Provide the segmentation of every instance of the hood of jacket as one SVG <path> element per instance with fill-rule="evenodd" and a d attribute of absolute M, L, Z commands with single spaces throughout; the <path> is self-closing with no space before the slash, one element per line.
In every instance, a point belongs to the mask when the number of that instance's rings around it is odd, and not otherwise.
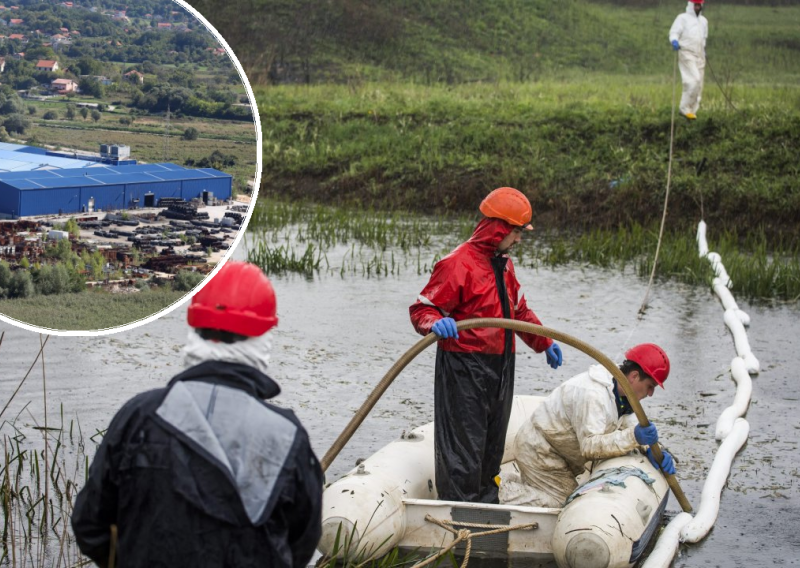
<path fill-rule="evenodd" d="M 486 256 L 490 256 L 494 254 L 500 242 L 511 233 L 514 228 L 512 225 L 501 219 L 493 218 L 484 218 L 479 222 L 472 235 L 466 243 L 473 247 Z"/>
<path fill-rule="evenodd" d="M 268 376 L 260 371 L 248 365 L 221 361 L 205 361 L 186 370 L 173 378 L 169 383 L 169 387 L 180 381 L 209 381 L 213 379 L 215 383 L 243 390 L 260 399 L 265 400 L 276 396 L 281 392 L 278 384 Z"/>

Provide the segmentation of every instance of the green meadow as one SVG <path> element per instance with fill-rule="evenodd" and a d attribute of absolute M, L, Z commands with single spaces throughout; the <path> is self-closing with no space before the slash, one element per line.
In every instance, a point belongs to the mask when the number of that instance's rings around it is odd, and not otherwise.
<path fill-rule="evenodd" d="M 181 299 L 187 293 L 169 290 L 155 289 L 143 292 L 117 294 L 99 290 L 92 290 L 82 293 L 43 295 L 27 298 L 17 298 L 0 300 L 0 313 L 11 318 L 39 327 L 57 330 L 102 330 L 129 324 L 151 316 Z"/>

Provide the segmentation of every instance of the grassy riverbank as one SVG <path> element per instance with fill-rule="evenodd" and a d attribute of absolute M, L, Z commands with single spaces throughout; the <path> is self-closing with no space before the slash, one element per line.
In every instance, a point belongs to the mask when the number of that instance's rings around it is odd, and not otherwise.
<path fill-rule="evenodd" d="M 351 88 L 339 86 L 260 88 L 255 91 L 263 126 L 264 150 L 262 197 L 278 196 L 363 207 L 426 212 L 472 211 L 488 191 L 503 184 L 519 188 L 531 198 L 538 223 L 554 228 L 609 228 L 636 222 L 646 225 L 661 217 L 667 179 L 672 92 L 669 75 L 645 77 L 607 76 L 521 84 L 431 86 L 381 83 Z M 761 84 L 732 86 L 728 95 L 735 106 L 733 110 L 717 87 L 708 83 L 699 121 L 689 124 L 680 118 L 676 122 L 669 221 L 673 228 L 693 227 L 701 217 L 721 230 L 763 230 L 764 234 L 800 242 L 800 189 L 796 151 L 800 144 L 800 87 Z"/>
<path fill-rule="evenodd" d="M 28 324 L 44 328 L 60 330 L 95 330 L 112 328 L 132 323 L 150 316 L 171 305 L 184 296 L 187 292 L 155 289 L 145 292 L 116 294 L 98 290 L 71 294 L 39 295 L 29 298 L 19 298 L 0 300 L 0 313 Z"/>

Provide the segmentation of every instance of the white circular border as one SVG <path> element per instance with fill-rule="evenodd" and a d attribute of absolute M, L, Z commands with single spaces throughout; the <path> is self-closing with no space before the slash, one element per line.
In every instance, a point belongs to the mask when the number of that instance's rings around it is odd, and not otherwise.
<path fill-rule="evenodd" d="M 251 103 L 253 120 L 255 125 L 257 154 L 255 178 L 251 201 L 243 224 L 229 249 L 210 274 L 199 284 L 174 303 L 147 317 L 126 325 L 98 330 L 59 330 L 37 327 L 14 319 L 0 313 L 0 320 L 17 327 L 36 333 L 60 336 L 102 336 L 131 330 L 151 322 L 173 311 L 185 303 L 208 283 L 224 265 L 235 250 L 246 231 L 256 203 L 260 184 L 262 161 L 262 145 L 261 128 L 257 105 L 253 91 L 248 79 L 240 63 L 231 48 L 222 36 L 198 11 L 183 0 L 171 0 L 186 10 L 202 23 L 224 48 L 229 58 L 238 72 Z"/>

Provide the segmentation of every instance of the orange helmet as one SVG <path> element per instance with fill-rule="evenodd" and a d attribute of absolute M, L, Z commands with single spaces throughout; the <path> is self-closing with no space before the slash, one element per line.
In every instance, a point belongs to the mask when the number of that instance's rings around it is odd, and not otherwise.
<path fill-rule="evenodd" d="M 646 374 L 651 377 L 663 388 L 663 384 L 669 375 L 670 367 L 670 362 L 665 352 L 658 346 L 652 343 L 647 343 L 634 346 L 625 353 L 626 359 L 639 365 Z"/>
<path fill-rule="evenodd" d="M 512 225 L 522 227 L 527 230 L 532 230 L 532 225 L 530 223 L 532 216 L 532 210 L 531 205 L 528 199 L 523 193 L 516 189 L 509 187 L 502 187 L 494 190 L 485 197 L 479 208 L 481 213 L 488 217 L 501 219 Z"/>
<path fill-rule="evenodd" d="M 244 262 L 229 261 L 220 270 L 192 299 L 188 312 L 188 324 L 195 328 L 204 328 L 225 331 L 249 337 L 261 336 L 278 323 L 276 297 L 270 281 L 256 265 Z"/>

